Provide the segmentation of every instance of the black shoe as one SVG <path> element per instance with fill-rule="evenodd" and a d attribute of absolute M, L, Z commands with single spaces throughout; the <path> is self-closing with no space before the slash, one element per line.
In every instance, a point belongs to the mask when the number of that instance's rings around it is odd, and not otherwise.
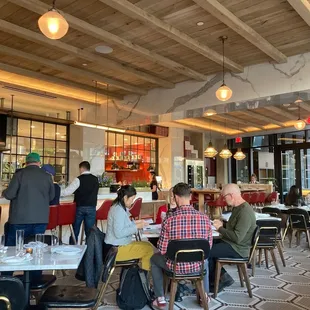
<path fill-rule="evenodd" d="M 226 272 L 221 276 L 218 289 L 218 293 L 222 291 L 225 288 L 231 286 L 234 282 L 233 278 Z M 214 293 L 214 284 L 212 283 L 209 288 L 210 292 L 210 293 Z"/>
<path fill-rule="evenodd" d="M 177 289 L 177 291 L 175 295 L 175 301 L 178 302 L 182 302 L 183 300 L 181 296 L 181 293 L 179 289 Z"/>

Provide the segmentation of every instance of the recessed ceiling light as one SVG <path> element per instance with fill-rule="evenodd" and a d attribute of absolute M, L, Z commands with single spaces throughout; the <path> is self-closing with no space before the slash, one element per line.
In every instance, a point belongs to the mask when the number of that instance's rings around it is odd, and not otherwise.
<path fill-rule="evenodd" d="M 295 107 L 294 106 L 286 108 L 291 111 L 298 110 L 298 107 Z"/>
<path fill-rule="evenodd" d="M 288 107 L 292 104 L 288 103 L 283 104 L 284 107 Z"/>
<path fill-rule="evenodd" d="M 35 126 L 33 125 L 31 125 L 31 128 L 35 128 Z"/>
<path fill-rule="evenodd" d="M 104 54 L 108 54 L 113 52 L 113 48 L 109 47 L 110 46 L 100 45 L 102 46 L 97 46 L 95 49 L 96 52 Z"/>
<path fill-rule="evenodd" d="M 195 24 L 198 26 L 203 26 L 204 24 L 204 22 L 202 21 L 200 21 Z"/>

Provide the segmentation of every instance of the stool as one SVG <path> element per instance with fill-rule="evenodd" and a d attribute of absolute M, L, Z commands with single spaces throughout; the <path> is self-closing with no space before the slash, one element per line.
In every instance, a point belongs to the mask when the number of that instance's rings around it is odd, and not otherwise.
<path fill-rule="evenodd" d="M 63 243 L 62 242 L 62 226 L 66 225 L 70 225 L 69 226 L 71 232 L 71 236 L 73 240 L 74 244 L 77 244 L 72 225 L 75 222 L 76 206 L 75 202 L 71 203 L 61 203 L 58 207 L 58 221 L 57 221 L 59 228 L 59 242 Z"/>

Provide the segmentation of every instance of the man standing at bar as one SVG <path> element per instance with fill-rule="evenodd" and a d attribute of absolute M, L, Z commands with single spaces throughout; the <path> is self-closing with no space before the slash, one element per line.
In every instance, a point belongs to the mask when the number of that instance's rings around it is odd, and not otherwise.
<path fill-rule="evenodd" d="M 84 161 L 79 164 L 80 176 L 74 179 L 72 183 L 65 189 L 61 191 L 61 196 L 68 196 L 74 194 L 74 201 L 76 204 L 76 217 L 73 225 L 74 235 L 77 242 L 81 225 L 84 220 L 85 229 L 86 237 L 90 230 L 95 223 L 96 219 L 96 212 L 97 198 L 99 187 L 99 183 L 97 177 L 91 174 L 90 169 L 90 164 L 88 161 Z"/>

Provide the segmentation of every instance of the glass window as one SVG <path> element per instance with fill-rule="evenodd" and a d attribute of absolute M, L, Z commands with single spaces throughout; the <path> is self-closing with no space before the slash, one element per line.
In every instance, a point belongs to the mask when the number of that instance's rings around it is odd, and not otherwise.
<path fill-rule="evenodd" d="M 56 139 L 59 140 L 66 141 L 67 139 L 67 130 L 66 126 L 58 125 L 56 127 Z"/>
<path fill-rule="evenodd" d="M 41 122 L 37 122 L 33 121 L 31 124 L 31 137 L 39 138 L 43 138 L 43 123 Z"/>
<path fill-rule="evenodd" d="M 31 152 L 35 152 L 42 156 L 43 154 L 43 139 L 31 139 Z"/>
<path fill-rule="evenodd" d="M 67 151 L 67 144 L 66 142 L 58 141 L 56 143 L 56 157 L 66 157 Z"/>
<path fill-rule="evenodd" d="M 48 140 L 44 140 L 44 156 L 55 156 L 56 151 L 55 150 L 55 141 Z M 62 142 L 57 142 L 57 144 L 60 143 L 64 143 Z"/>
<path fill-rule="evenodd" d="M 279 134 L 277 135 L 277 139 L 278 145 L 293 144 L 303 143 L 306 141 L 305 132 L 306 131 L 297 131 L 299 132 L 287 133 Z"/>
<path fill-rule="evenodd" d="M 16 137 L 13 136 L 12 139 L 12 145 L 11 142 L 11 138 L 12 137 L 8 136 L 6 138 L 6 148 L 11 150 L 11 153 L 14 153 L 12 154 L 16 153 L 16 143 L 17 145 Z M 5 152 L 8 153 L 10 153 L 10 151 Z"/>
<path fill-rule="evenodd" d="M 151 163 L 156 163 L 156 152 L 153 152 L 152 150 L 151 155 Z"/>
<path fill-rule="evenodd" d="M 44 157 L 43 159 L 43 163 L 45 164 L 49 164 L 55 166 L 56 159 L 54 158 L 56 157 Z"/>
<path fill-rule="evenodd" d="M 65 174 L 67 173 L 66 168 L 67 168 L 66 161 L 67 161 L 66 158 L 56 158 L 56 174 Z"/>
<path fill-rule="evenodd" d="M 156 150 L 156 140 L 155 139 L 151 139 L 151 150 L 154 151 Z"/>
<path fill-rule="evenodd" d="M 31 121 L 27 120 L 19 119 L 18 122 L 18 128 L 17 132 L 18 136 L 21 136 L 30 137 L 30 131 Z"/>
<path fill-rule="evenodd" d="M 31 151 L 30 144 L 30 138 L 22 137 L 17 137 L 17 150 L 17 154 L 23 154 L 27 155 Z M 16 151 L 14 152 L 15 154 L 16 152 Z M 16 140 L 16 137 L 15 138 Z"/>
<path fill-rule="evenodd" d="M 23 168 L 23 167 L 26 162 L 26 156 L 24 156 L 18 155 L 17 158 L 17 169 L 19 169 Z"/>
<path fill-rule="evenodd" d="M 55 140 L 56 126 L 57 125 L 53 124 L 45 123 L 44 128 L 44 138 L 46 139 Z"/>
<path fill-rule="evenodd" d="M 145 138 L 145 150 L 151 150 L 151 139 L 149 138 Z"/>
<path fill-rule="evenodd" d="M 144 150 L 144 138 L 142 137 L 138 137 L 138 149 L 140 150 Z"/>

